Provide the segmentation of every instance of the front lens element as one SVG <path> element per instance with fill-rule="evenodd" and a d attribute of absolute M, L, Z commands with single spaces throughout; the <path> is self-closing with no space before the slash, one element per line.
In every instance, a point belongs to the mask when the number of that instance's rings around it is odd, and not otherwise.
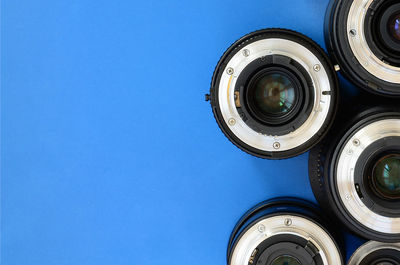
<path fill-rule="evenodd" d="M 289 255 L 283 255 L 278 257 L 269 265 L 301 265 L 301 263 L 295 258 Z"/>
<path fill-rule="evenodd" d="M 294 86 L 290 79 L 283 74 L 267 74 L 263 76 L 255 83 L 254 100 L 257 108 L 265 115 L 274 115 L 279 116 L 284 115 L 290 111 L 293 108 L 295 100 L 295 91 Z"/>
<path fill-rule="evenodd" d="M 387 198 L 391 199 L 396 198 L 400 198 L 400 155 L 388 155 L 379 160 L 375 165 L 373 172 L 373 177 L 372 177 L 374 185 L 378 192 L 380 194 Z"/>
<path fill-rule="evenodd" d="M 400 12 L 399 12 L 395 14 L 389 19 L 388 26 L 390 34 L 390 35 L 393 39 L 395 41 L 400 43 Z"/>

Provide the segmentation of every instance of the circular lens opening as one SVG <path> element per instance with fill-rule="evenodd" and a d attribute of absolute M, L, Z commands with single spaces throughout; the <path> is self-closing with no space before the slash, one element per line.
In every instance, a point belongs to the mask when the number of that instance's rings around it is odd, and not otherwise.
<path fill-rule="evenodd" d="M 298 259 L 295 258 L 289 255 L 282 255 L 274 259 L 270 265 L 301 265 L 301 264 Z"/>
<path fill-rule="evenodd" d="M 388 22 L 388 27 L 390 35 L 394 41 L 400 43 L 400 11 L 391 16 L 391 17 Z"/>
<path fill-rule="evenodd" d="M 374 187 L 378 194 L 382 196 L 387 199 L 400 199 L 400 155 L 395 155 L 390 155 L 385 156 L 377 161 L 373 169 L 372 179 Z"/>
<path fill-rule="evenodd" d="M 283 74 L 274 73 L 272 74 L 266 74 L 262 76 L 255 82 L 254 87 L 254 100 L 256 107 L 259 111 L 265 115 L 269 115 L 280 116 L 286 114 L 292 110 L 294 105 L 295 99 L 295 89 L 293 84 L 287 76 Z"/>

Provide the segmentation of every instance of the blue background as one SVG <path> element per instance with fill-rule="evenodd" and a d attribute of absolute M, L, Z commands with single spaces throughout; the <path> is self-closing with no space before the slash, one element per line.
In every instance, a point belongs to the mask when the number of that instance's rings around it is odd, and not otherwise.
<path fill-rule="evenodd" d="M 271 161 L 255 158 L 240 151 L 224 137 L 213 118 L 209 103 L 204 102 L 204 94 L 208 92 L 213 70 L 223 52 L 237 39 L 254 30 L 269 27 L 286 27 L 302 32 L 323 45 L 323 20 L 328 0 L 212 1 L 135 1 L 73 0 L 65 1 L 43 0 L 3 0 L 1 6 L 1 261 L 3 265 L 58 264 L 156 264 L 225 264 L 225 254 L 228 237 L 237 219 L 249 208 L 260 201 L 276 196 L 291 195 L 315 201 L 308 182 L 307 169 L 308 153 L 285 161 Z M 348 235 L 348 256 L 362 241 Z"/>

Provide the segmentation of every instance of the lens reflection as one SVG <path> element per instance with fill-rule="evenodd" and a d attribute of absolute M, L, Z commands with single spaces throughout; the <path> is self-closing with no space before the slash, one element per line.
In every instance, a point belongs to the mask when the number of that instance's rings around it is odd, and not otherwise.
<path fill-rule="evenodd" d="M 389 31 L 391 36 L 395 41 L 400 43 L 400 12 L 398 12 L 389 19 L 389 25 L 388 23 Z"/>
<path fill-rule="evenodd" d="M 280 74 L 267 74 L 258 80 L 255 86 L 255 103 L 258 109 L 262 112 L 267 115 L 283 115 L 289 112 L 292 108 L 294 104 L 295 98 L 295 90 L 292 83 L 289 78 L 284 75 Z"/>
<path fill-rule="evenodd" d="M 400 156 L 396 155 L 390 155 L 384 157 L 377 162 L 374 169 L 373 176 L 373 180 L 376 188 L 379 193 L 385 197 L 390 198 L 400 198 Z"/>
<path fill-rule="evenodd" d="M 291 256 L 287 255 L 282 255 L 275 259 L 271 264 L 272 265 L 301 265 L 301 263 L 295 258 Z"/>

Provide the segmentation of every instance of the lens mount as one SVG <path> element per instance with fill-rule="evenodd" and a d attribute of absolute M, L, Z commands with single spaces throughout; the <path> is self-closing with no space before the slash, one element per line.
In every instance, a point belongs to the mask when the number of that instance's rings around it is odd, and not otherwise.
<path fill-rule="evenodd" d="M 348 265 L 382 265 L 380 264 L 389 265 L 400 265 L 400 243 L 384 243 L 373 241 L 369 241 L 356 250 L 354 254 L 353 254 L 348 262 Z"/>
<path fill-rule="evenodd" d="M 400 43 L 395 38 L 397 21 L 394 16 L 397 14 L 399 8 L 398 1 L 394 0 L 351 0 L 347 1 L 335 0 L 331 0 L 326 16 L 325 23 L 325 37 L 329 52 L 334 57 L 335 63 L 338 63 L 344 75 L 358 86 L 368 91 L 382 95 L 396 97 L 400 96 Z"/>
<path fill-rule="evenodd" d="M 307 151 L 320 140 L 327 131 L 331 124 L 336 111 L 338 89 L 337 77 L 328 57 L 316 43 L 303 35 L 289 30 L 279 29 L 267 29 L 254 32 L 245 36 L 233 44 L 224 54 L 216 67 L 212 81 L 210 92 L 211 106 L 218 125 L 227 137 L 238 147 L 248 153 L 262 158 L 279 159 L 292 157 Z"/>
<path fill-rule="evenodd" d="M 400 202 L 396 188 L 394 195 L 389 196 L 382 193 L 384 187 L 389 188 L 399 182 L 399 174 L 388 177 L 379 183 L 386 181 L 393 181 L 377 189 L 374 171 L 378 162 L 387 157 L 400 153 L 400 113 L 397 108 L 390 108 L 379 107 L 353 114 L 353 118 L 347 121 L 347 126 L 343 119 L 338 122 L 329 137 L 331 141 L 320 145 L 311 151 L 309 162 L 309 169 L 310 179 L 314 194 L 322 205 L 330 210 L 331 214 L 337 217 L 351 230 L 361 236 L 385 242 L 394 242 L 400 240 Z"/>
<path fill-rule="evenodd" d="M 341 253 L 336 240 L 338 239 L 337 233 L 332 228 L 327 221 L 322 218 L 318 208 L 314 205 L 304 200 L 293 198 L 276 198 L 261 203 L 249 210 L 237 223 L 231 235 L 228 246 L 227 257 L 228 265 L 240 265 L 257 264 L 261 265 L 280 264 L 288 264 L 286 263 L 278 263 L 285 261 L 294 264 L 313 264 L 317 265 L 330 264 L 343 264 Z"/>

